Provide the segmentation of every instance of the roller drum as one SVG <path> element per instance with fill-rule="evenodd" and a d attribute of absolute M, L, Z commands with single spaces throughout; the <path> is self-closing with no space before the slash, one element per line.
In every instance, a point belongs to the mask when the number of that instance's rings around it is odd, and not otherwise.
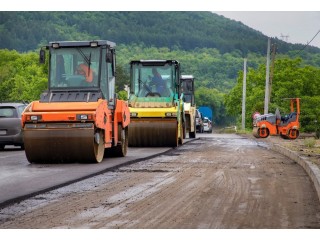
<path fill-rule="evenodd" d="M 265 128 L 255 127 L 253 129 L 253 135 L 257 138 L 264 138 L 268 137 L 270 133 L 268 129 L 269 128 Z"/>
<path fill-rule="evenodd" d="M 129 146 L 132 147 L 176 147 L 178 144 L 178 124 L 176 119 L 132 119 L 131 117 L 131 122 L 129 126 Z"/>
<path fill-rule="evenodd" d="M 75 162 L 96 163 L 102 161 L 104 151 L 103 134 L 100 132 L 96 132 L 96 137 L 94 128 L 78 128 L 74 129 L 70 128 L 71 129 L 25 129 L 24 132 L 25 152 L 27 158 L 30 163 L 64 163 Z M 96 143 L 95 137 L 99 139 L 99 144 Z"/>
<path fill-rule="evenodd" d="M 259 128 L 258 127 L 254 127 L 252 132 L 254 137 L 259 138 L 260 138 L 259 132 Z"/>

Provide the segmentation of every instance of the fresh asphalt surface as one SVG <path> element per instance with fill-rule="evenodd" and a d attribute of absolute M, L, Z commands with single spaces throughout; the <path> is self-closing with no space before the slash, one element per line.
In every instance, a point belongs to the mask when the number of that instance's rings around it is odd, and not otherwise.
<path fill-rule="evenodd" d="M 31 164 L 26 160 L 25 152 L 18 147 L 11 146 L 7 146 L 4 150 L 0 152 L 0 207 L 8 204 L 14 201 L 21 200 L 34 195 L 83 179 L 111 170 L 119 165 L 123 165 L 149 158 L 173 149 L 168 147 L 150 148 L 129 148 L 128 151 L 127 156 L 122 158 L 105 158 L 100 164 L 81 164 L 77 163 L 69 164 Z M 190 141 L 190 139 L 185 139 L 184 142 Z"/>

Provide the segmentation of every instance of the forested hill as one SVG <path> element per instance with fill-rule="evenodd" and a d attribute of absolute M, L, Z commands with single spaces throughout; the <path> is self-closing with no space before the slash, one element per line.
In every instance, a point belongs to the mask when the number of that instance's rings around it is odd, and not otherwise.
<path fill-rule="evenodd" d="M 119 44 L 142 44 L 147 47 L 166 47 L 170 49 L 193 50 L 197 48 L 216 48 L 222 53 L 238 51 L 244 56 L 249 52 L 254 52 L 260 54 L 265 54 L 267 37 L 260 32 L 250 28 L 240 22 L 234 21 L 210 12 L 105 12 L 0 12 L 0 48 L 14 49 L 21 52 L 25 52 L 30 50 L 34 50 L 49 41 L 58 40 L 108 39 Z M 277 44 L 280 53 L 286 53 L 292 50 L 300 50 L 303 46 L 299 44 L 289 44 L 278 39 L 273 39 L 273 43 Z M 305 51 L 316 53 L 320 52 L 320 48 L 308 47 Z"/>

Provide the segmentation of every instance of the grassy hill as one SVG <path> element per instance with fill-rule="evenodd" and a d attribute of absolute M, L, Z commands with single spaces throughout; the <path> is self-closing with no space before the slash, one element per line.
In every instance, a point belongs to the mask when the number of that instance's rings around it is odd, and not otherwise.
<path fill-rule="evenodd" d="M 170 49 L 193 50 L 197 48 L 216 48 L 222 53 L 231 52 L 237 50 L 244 56 L 249 52 L 253 52 L 261 54 L 265 54 L 266 48 L 267 37 L 260 32 L 248 27 L 240 22 L 234 21 L 210 12 L 126 12 L 123 11 L 119 12 L 0 12 L 0 48 L 14 49 L 22 52 L 36 49 L 41 44 L 45 44 L 49 41 L 58 40 L 108 39 L 119 44 L 143 44 L 147 47 L 167 47 Z M 290 44 L 278 39 L 272 39 L 277 45 L 280 53 L 285 53 L 289 51 L 301 49 L 302 45 L 298 44 Z M 305 51 L 319 53 L 320 49 L 313 47 L 308 47 Z"/>
<path fill-rule="evenodd" d="M 129 61 L 141 59 L 177 59 L 181 64 L 182 74 L 191 74 L 195 76 L 196 82 L 196 105 L 210 105 L 215 111 L 214 122 L 223 125 L 234 120 L 226 114 L 225 96 L 229 94 L 229 106 L 235 107 L 232 115 L 238 115 L 237 108 L 242 96 L 233 93 L 240 88 L 244 57 L 248 58 L 248 78 L 255 79 L 257 74 L 262 84 L 260 91 L 255 84 L 253 93 L 261 92 L 265 81 L 265 70 L 267 43 L 267 36 L 241 23 L 210 12 L 61 12 L 5 12 L 1 11 L 0 16 L 0 88 L 2 100 L 32 100 L 37 99 L 40 93 L 47 87 L 47 68 L 43 66 L 38 66 L 38 55 L 35 50 L 51 41 L 58 40 L 80 40 L 103 39 L 114 41 L 117 45 L 117 91 L 122 90 L 124 84 L 129 84 Z M 274 82 L 285 84 L 303 79 L 302 85 L 308 86 L 315 81 L 314 86 L 318 86 L 318 69 L 320 65 L 320 48 L 307 46 L 304 50 L 300 51 L 304 46 L 300 44 L 290 44 L 276 38 L 271 41 L 277 45 L 276 60 L 301 58 L 296 69 L 312 69 L 308 76 L 300 76 L 300 72 L 293 75 L 285 70 L 294 64 L 289 60 L 281 75 L 275 66 Z M 279 87 L 281 97 L 283 92 L 289 94 L 288 87 Z M 319 106 L 318 101 L 312 99 L 310 106 Z M 254 98 L 252 102 L 261 104 L 263 100 Z M 298 94 L 290 93 L 296 97 L 309 95 L 305 93 Z M 291 87 L 296 90 L 301 88 Z"/>

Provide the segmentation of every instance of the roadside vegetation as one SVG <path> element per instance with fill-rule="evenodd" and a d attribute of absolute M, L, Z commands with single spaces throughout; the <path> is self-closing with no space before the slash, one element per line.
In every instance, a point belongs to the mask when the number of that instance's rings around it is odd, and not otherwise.
<path fill-rule="evenodd" d="M 47 87 L 47 65 L 40 65 L 38 58 L 39 47 L 57 39 L 62 40 L 106 39 L 117 43 L 117 71 L 116 91 L 121 99 L 126 99 L 127 94 L 124 90 L 124 85 L 129 85 L 129 64 L 130 60 L 149 59 L 175 59 L 181 63 L 182 74 L 194 75 L 196 88 L 195 97 L 197 106 L 207 105 L 213 109 L 213 121 L 216 126 L 224 127 L 236 125 L 240 130 L 242 95 L 243 61 L 244 57 L 248 58 L 246 112 L 246 128 L 250 130 L 252 123 L 251 114 L 256 111 L 263 112 L 264 103 L 265 67 L 266 59 L 265 55 L 267 42 L 266 36 L 238 22 L 207 12 L 73 12 L 22 12 L 18 14 L 14 12 L 1 12 L 0 17 L 1 26 L 0 33 L 0 101 L 30 101 L 38 99 L 40 95 Z M 320 106 L 320 49 L 313 47 L 308 47 L 301 51 L 302 45 L 286 43 L 278 39 L 272 39 L 272 43 L 278 44 L 272 86 L 270 112 L 274 113 L 276 108 L 280 109 L 281 115 L 289 112 L 289 102 L 282 99 L 293 97 L 301 97 L 301 131 L 314 132 L 318 130 Z M 140 29 L 139 35 L 135 29 Z M 160 31 L 151 31 L 156 28 Z"/>

